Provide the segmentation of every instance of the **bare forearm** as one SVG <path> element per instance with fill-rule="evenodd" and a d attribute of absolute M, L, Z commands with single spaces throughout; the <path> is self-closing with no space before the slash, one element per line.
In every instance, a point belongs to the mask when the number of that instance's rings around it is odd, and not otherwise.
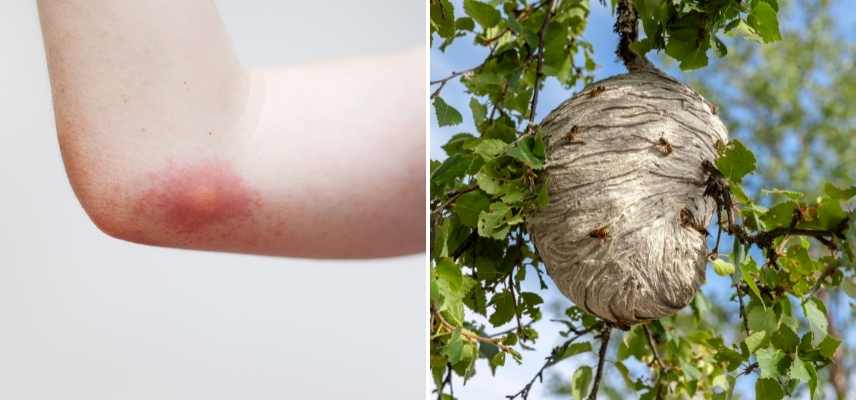
<path fill-rule="evenodd" d="M 327 251 L 374 255 L 425 251 L 425 121 L 424 117 L 425 69 L 424 50 L 415 49 L 379 56 L 371 56 L 325 63 L 254 71 L 256 78 L 265 80 L 270 90 L 257 134 L 248 143 L 246 150 L 252 175 L 271 182 L 258 186 L 282 192 L 265 196 L 282 200 L 281 208 L 300 210 L 291 214 L 288 227 L 302 234 L 284 245 L 285 250 L 312 254 Z"/>

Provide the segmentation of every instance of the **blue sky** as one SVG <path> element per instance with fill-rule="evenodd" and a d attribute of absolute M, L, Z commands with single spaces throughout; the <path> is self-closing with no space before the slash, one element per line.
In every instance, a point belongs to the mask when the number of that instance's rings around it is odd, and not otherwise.
<path fill-rule="evenodd" d="M 548 321 L 543 321 L 536 325 L 541 334 L 536 351 L 524 353 L 524 364 L 519 366 L 510 363 L 492 378 L 486 364 L 480 365 L 479 374 L 462 387 L 459 380 L 455 393 L 465 400 L 482 399 L 503 399 L 505 395 L 516 392 L 535 374 L 552 347 L 562 341 L 557 332 L 562 326 Z M 593 44 L 596 63 L 595 79 L 599 80 L 617 74 L 626 72 L 624 67 L 613 54 L 618 39 L 612 30 L 614 18 L 608 6 L 603 8 L 597 1 L 590 1 L 592 10 L 584 38 Z M 431 50 L 431 61 L 430 72 L 432 80 L 445 77 L 454 71 L 459 71 L 478 65 L 484 58 L 487 50 L 471 45 L 471 36 L 459 39 L 443 53 L 435 46 Z M 440 146 L 457 132 L 476 132 L 467 106 L 469 99 L 460 83 L 456 79 L 447 84 L 442 93 L 444 100 L 462 112 L 464 123 L 458 126 L 439 128 L 432 107 L 430 153 L 432 159 L 441 160 L 446 156 Z M 582 87 L 576 87 L 573 91 L 565 90 L 551 78 L 546 83 L 539 100 L 536 121 L 541 119 L 551 110 Z M 702 289 L 707 296 L 732 308 L 731 315 L 736 315 L 736 304 L 728 301 L 730 280 L 715 274 L 708 268 L 707 282 Z M 856 38 L 856 12 L 849 1 L 839 1 L 833 6 L 839 27 L 848 39 Z M 538 291 L 537 281 L 528 283 L 528 290 L 540 293 L 547 304 L 559 304 L 566 306 L 571 303 L 551 284 L 547 291 Z M 578 362 L 593 365 L 594 359 L 586 355 L 551 368 L 564 379 L 569 380 Z M 742 378 L 738 391 L 750 393 L 754 378 Z M 543 384 L 535 387 L 532 398 L 546 398 Z M 852 347 L 856 343 L 856 336 L 851 328 L 847 338 Z M 679 79 L 683 78 L 681 72 L 672 68 L 666 70 Z M 620 379 L 617 374 L 606 375 L 605 379 Z M 457 12 L 461 12 L 460 1 L 455 1 Z M 615 333 L 613 340 L 618 340 L 619 335 Z M 730 243 L 730 239 L 725 238 L 724 243 Z M 553 317 L 547 313 L 545 320 Z"/>

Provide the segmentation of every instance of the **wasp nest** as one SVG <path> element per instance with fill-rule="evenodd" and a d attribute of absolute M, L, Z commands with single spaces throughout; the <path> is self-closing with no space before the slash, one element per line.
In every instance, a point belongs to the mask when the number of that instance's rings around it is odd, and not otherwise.
<path fill-rule="evenodd" d="M 562 292 L 584 310 L 624 327 L 639 322 L 673 314 L 688 304 L 703 281 L 707 255 L 705 227 L 709 224 L 716 204 L 703 195 L 705 175 L 701 162 L 716 158 L 715 142 L 727 140 L 726 128 L 716 115 L 714 106 L 686 86 L 655 70 L 616 76 L 593 84 L 552 111 L 541 125 L 547 149 L 546 171 L 551 203 L 532 215 L 527 222 L 535 243 L 550 275 Z"/>

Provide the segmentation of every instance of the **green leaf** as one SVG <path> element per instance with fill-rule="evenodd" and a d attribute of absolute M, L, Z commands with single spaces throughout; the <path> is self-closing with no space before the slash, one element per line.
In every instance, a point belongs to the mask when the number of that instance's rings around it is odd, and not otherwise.
<path fill-rule="evenodd" d="M 758 331 L 753 333 L 744 339 L 745 343 L 750 352 L 754 352 L 761 346 L 764 341 L 766 337 L 766 332 L 762 331 Z"/>
<path fill-rule="evenodd" d="M 772 309 L 759 307 L 755 306 L 749 312 L 747 318 L 749 327 L 751 332 L 765 331 L 771 334 L 776 331 L 778 325 L 776 315 Z"/>
<path fill-rule="evenodd" d="M 492 371 L 495 372 L 496 368 L 500 367 L 505 365 L 506 353 L 504 352 L 498 352 L 492 356 L 489 361 L 489 365 Z"/>
<path fill-rule="evenodd" d="M 792 365 L 788 373 L 788 375 L 791 379 L 795 379 L 799 381 L 804 383 L 808 383 L 812 379 L 812 375 L 809 371 L 806 365 L 807 364 L 798 357 L 795 357 Z"/>
<path fill-rule="evenodd" d="M 473 116 L 473 120 L 476 127 L 479 127 L 485 122 L 487 114 L 487 108 L 482 104 L 474 97 L 470 99 L 469 106 L 471 110 Z"/>
<path fill-rule="evenodd" d="M 483 171 L 476 174 L 475 178 L 479 188 L 488 194 L 493 195 L 499 194 L 502 190 L 502 182 L 498 179 L 492 176 L 487 173 Z"/>
<path fill-rule="evenodd" d="M 739 183 L 745 175 L 753 171 L 756 167 L 756 160 L 754 156 L 742 143 L 737 140 L 731 140 L 728 144 L 720 156 L 716 161 L 716 165 L 725 177 L 735 183 Z"/>
<path fill-rule="evenodd" d="M 447 321 L 456 326 L 462 326 L 464 317 L 463 303 L 462 299 L 466 296 L 468 289 L 464 283 L 464 279 L 459 266 L 447 258 L 443 258 L 437 264 L 435 268 L 435 279 L 432 280 L 432 301 L 437 302 L 438 311 L 442 312 Z"/>
<path fill-rule="evenodd" d="M 718 275 L 723 276 L 729 276 L 735 272 L 735 267 L 732 263 L 725 261 L 721 259 L 716 259 L 712 261 L 714 270 Z"/>
<path fill-rule="evenodd" d="M 838 348 L 841 342 L 840 340 L 828 335 L 820 342 L 820 343 L 817 347 L 820 354 L 827 359 L 831 359 Z"/>
<path fill-rule="evenodd" d="M 843 280 L 841 286 L 843 290 L 846 294 L 852 298 L 856 299 L 856 278 L 851 277 Z"/>
<path fill-rule="evenodd" d="M 450 363 L 454 365 L 462 360 L 463 352 L 464 342 L 461 335 L 461 328 L 459 328 L 454 330 L 444 349 L 444 353 L 448 358 Z"/>
<path fill-rule="evenodd" d="M 455 38 L 455 27 L 454 8 L 449 0 L 431 0 L 430 7 L 430 19 L 432 28 L 437 32 L 440 37 L 447 39 Z"/>
<path fill-rule="evenodd" d="M 572 395 L 575 400 L 583 400 L 588 394 L 589 387 L 592 379 L 592 368 L 588 366 L 580 366 L 573 374 L 571 380 L 571 391 Z"/>
<path fill-rule="evenodd" d="M 477 227 L 480 213 L 489 208 L 490 200 L 484 192 L 476 190 L 462 195 L 456 199 L 452 207 L 453 210 L 460 220 L 461 224 L 472 227 Z"/>
<path fill-rule="evenodd" d="M 501 292 L 492 297 L 490 304 L 494 306 L 495 309 L 494 313 L 490 316 L 489 321 L 493 326 L 500 326 L 512 320 L 515 314 L 514 301 L 511 293 L 507 292 Z"/>
<path fill-rule="evenodd" d="M 856 185 L 851 186 L 845 189 L 840 188 L 830 183 L 825 183 L 823 190 L 825 194 L 834 199 L 844 201 L 848 200 L 856 195 Z"/>
<path fill-rule="evenodd" d="M 761 1 L 757 1 L 751 11 L 747 19 L 747 24 L 752 27 L 765 43 L 776 41 L 781 39 L 776 10 L 770 4 Z"/>
<path fill-rule="evenodd" d="M 433 103 L 436 113 L 437 120 L 440 127 L 456 125 L 461 124 L 463 121 L 462 115 L 453 107 L 447 104 L 440 96 L 435 96 Z"/>
<path fill-rule="evenodd" d="M 501 16 L 498 10 L 493 6 L 474 0 L 464 0 L 463 5 L 464 11 L 483 27 L 488 28 L 495 26 L 501 20 Z"/>
<path fill-rule="evenodd" d="M 474 136 L 468 133 L 462 133 L 464 132 L 455 134 L 445 145 L 441 146 L 448 156 L 452 156 L 463 151 L 473 142 L 479 140 Z"/>
<path fill-rule="evenodd" d="M 785 359 L 785 355 L 781 350 L 770 348 L 764 348 L 756 351 L 756 356 L 759 368 L 761 372 L 760 375 L 761 378 L 775 378 L 780 376 L 780 363 Z"/>
<path fill-rule="evenodd" d="M 474 152 L 479 155 L 486 160 L 490 160 L 504 153 L 509 144 L 497 139 L 482 139 L 473 149 Z"/>
<path fill-rule="evenodd" d="M 472 155 L 459 154 L 455 154 L 444 161 L 431 175 L 431 185 L 437 187 L 442 187 L 456 179 L 465 175 L 468 171 L 470 167 L 475 163 Z"/>
<path fill-rule="evenodd" d="M 763 299 L 763 298 L 753 276 L 749 274 L 750 272 L 754 273 L 758 271 L 758 268 L 755 262 L 751 257 L 747 257 L 741 265 L 741 271 L 742 279 L 747 285 L 755 296 L 761 303 L 763 308 L 767 309 Z"/>
<path fill-rule="evenodd" d="M 561 360 L 583 353 L 592 351 L 592 346 L 590 342 L 580 342 L 578 343 L 574 343 L 566 347 L 559 357 L 557 357 L 557 361 Z"/>
<path fill-rule="evenodd" d="M 540 138 L 528 137 L 519 141 L 507 150 L 508 155 L 518 160 L 523 162 L 530 167 L 534 169 L 542 169 L 544 165 L 545 150 L 543 141 Z"/>
<path fill-rule="evenodd" d="M 828 324 L 825 312 L 821 305 L 819 305 L 816 299 L 811 299 L 803 304 L 803 310 L 806 318 L 809 324 L 809 328 L 812 334 L 812 345 L 817 346 L 827 336 Z"/>
<path fill-rule="evenodd" d="M 795 352 L 799 342 L 799 338 L 795 332 L 791 328 L 786 325 L 782 324 L 777 332 L 773 336 L 771 341 L 775 347 L 789 354 Z"/>
<path fill-rule="evenodd" d="M 755 385 L 755 399 L 774 400 L 778 400 L 784 398 L 784 392 L 782 389 L 780 384 L 774 379 L 768 378 L 758 379 Z"/>
<path fill-rule="evenodd" d="M 480 236 L 501 240 L 505 239 L 510 230 L 510 226 L 507 221 L 511 216 L 512 212 L 511 207 L 502 203 L 492 203 L 488 211 L 482 211 L 479 217 L 478 226 L 478 231 Z"/>
<path fill-rule="evenodd" d="M 455 28 L 459 30 L 472 31 L 475 29 L 475 25 L 473 19 L 468 17 L 460 17 L 455 20 Z"/>
<path fill-rule="evenodd" d="M 727 33 L 732 36 L 741 36 L 748 39 L 759 43 L 763 43 L 763 40 L 760 35 L 756 32 L 754 28 L 750 26 L 743 20 L 739 20 L 739 21 L 732 30 Z"/>

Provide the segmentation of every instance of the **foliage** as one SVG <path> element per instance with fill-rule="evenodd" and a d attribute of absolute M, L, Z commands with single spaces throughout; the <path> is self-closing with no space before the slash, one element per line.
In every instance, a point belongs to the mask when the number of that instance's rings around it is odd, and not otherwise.
<path fill-rule="evenodd" d="M 477 360 L 483 360 L 492 372 L 510 362 L 524 362 L 523 351 L 537 344 L 538 332 L 531 325 L 543 317 L 543 296 L 523 290 L 522 281 L 536 278 L 546 290 L 544 268 L 526 232 L 525 215 L 548 200 L 543 176 L 544 148 L 534 117 L 543 80 L 553 78 L 568 89 L 591 82 L 594 67 L 591 44 L 581 38 L 590 14 L 587 0 L 493 1 L 465 0 L 457 10 L 448 0 L 431 0 L 431 37 L 441 51 L 462 37 L 487 50 L 483 63 L 432 82 L 432 101 L 439 126 L 460 125 L 463 114 L 440 97 L 448 81 L 459 78 L 470 97 L 468 104 L 477 132 L 460 132 L 443 145 L 447 159 L 431 162 L 431 343 L 430 364 L 438 398 L 454 398 L 451 388 L 455 375 L 466 380 L 477 372 Z M 824 290 L 855 284 L 853 250 L 856 231 L 849 222 L 856 216 L 843 205 L 856 194 L 856 188 L 826 184 L 813 200 L 799 191 L 773 190 L 763 200 L 754 199 L 742 183 L 759 165 L 750 149 L 733 140 L 709 169 L 708 190 L 720 207 L 712 267 L 716 273 L 731 277 L 740 312 L 737 332 L 733 335 L 717 327 L 707 314 L 713 305 L 699 293 L 687 312 L 634 327 L 616 340 L 615 363 L 608 365 L 624 377 L 625 390 L 644 398 L 670 398 L 699 395 L 708 398 L 730 398 L 738 379 L 751 374 L 759 376 L 754 387 L 758 398 L 777 398 L 806 389 L 815 397 L 820 395 L 820 370 L 829 365 L 840 340 L 829 334 L 826 305 L 819 293 Z M 718 34 L 728 33 L 768 43 L 780 38 L 777 1 L 669 1 L 641 0 L 635 1 L 646 37 L 630 45 L 639 53 L 661 50 L 686 69 L 708 65 L 707 50 L 713 48 L 720 57 L 728 51 Z M 550 366 L 582 354 L 597 352 L 598 366 L 582 365 L 567 379 L 571 396 L 579 399 L 596 393 L 611 328 L 606 323 L 571 306 L 563 318 L 565 342 L 555 347 L 537 375 L 508 398 L 525 398 Z M 635 360 L 649 366 L 647 377 L 634 376 L 628 367 Z M 730 254 L 719 254 L 719 238 L 723 232 L 733 239 Z M 730 46 L 750 48 L 737 41 Z M 609 385 L 607 393 L 618 393 Z"/>

